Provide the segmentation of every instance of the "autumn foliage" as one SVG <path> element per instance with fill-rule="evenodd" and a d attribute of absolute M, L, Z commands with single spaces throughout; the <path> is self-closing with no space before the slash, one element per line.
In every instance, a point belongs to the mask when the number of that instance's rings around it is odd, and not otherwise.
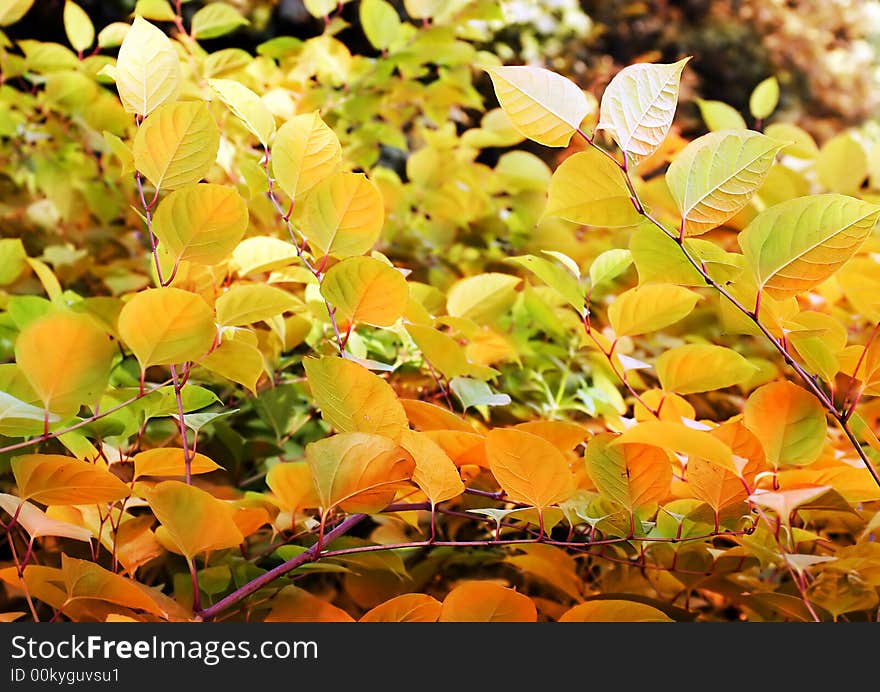
<path fill-rule="evenodd" d="M 2 555 L 3 620 L 493 621 L 874 620 L 878 613 L 880 508 L 878 240 L 880 149 L 858 131 L 840 133 L 821 147 L 798 125 L 773 120 L 780 89 L 773 77 L 755 86 L 749 121 L 719 100 L 698 102 L 709 133 L 687 140 L 674 125 L 686 55 L 673 64 L 631 64 L 594 96 L 563 75 L 535 66 L 506 66 L 488 50 L 480 28 L 501 18 L 495 2 L 404 0 L 405 15 L 385 0 L 359 0 L 359 20 L 371 49 L 356 55 L 340 38 L 336 2 L 305 3 L 326 25 L 316 38 L 274 37 L 251 54 L 235 47 L 209 52 L 204 45 L 247 22 L 230 4 L 209 3 L 184 20 L 179 3 L 147 3 L 131 23 L 96 28 L 73 1 L 63 10 L 69 45 L 0 38 L 0 219 L 0 506 L 7 552 Z M 14 25 L 32 3 L 0 0 L 0 26 Z"/>

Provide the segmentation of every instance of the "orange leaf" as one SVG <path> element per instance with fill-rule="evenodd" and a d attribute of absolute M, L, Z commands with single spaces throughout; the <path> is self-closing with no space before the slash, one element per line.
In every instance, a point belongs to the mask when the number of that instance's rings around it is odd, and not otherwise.
<path fill-rule="evenodd" d="M 440 622 L 537 622 L 537 611 L 534 602 L 526 596 L 492 582 L 471 581 L 462 584 L 451 590 L 443 601 L 439 619 Z"/>

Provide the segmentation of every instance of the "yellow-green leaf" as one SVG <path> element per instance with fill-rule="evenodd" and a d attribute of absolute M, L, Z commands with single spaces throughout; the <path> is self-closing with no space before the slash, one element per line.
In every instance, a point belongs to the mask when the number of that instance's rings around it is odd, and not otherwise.
<path fill-rule="evenodd" d="M 205 176 L 216 158 L 219 145 L 219 131 L 204 102 L 198 101 L 168 103 L 158 108 L 138 130 L 133 143 L 133 154 L 136 167 L 157 188 L 172 190 L 198 181 Z"/>
<path fill-rule="evenodd" d="M 29 454 L 13 458 L 11 465 L 21 500 L 31 500 L 46 505 L 74 505 L 112 502 L 127 497 L 130 493 L 128 486 L 110 472 L 96 465 L 73 458 L 54 454 Z"/>
<path fill-rule="evenodd" d="M 152 228 L 162 247 L 170 252 L 175 261 L 184 260 L 198 264 L 211 265 L 221 262 L 234 250 L 243 237 L 248 225 L 248 209 L 244 200 L 233 187 L 206 183 L 193 183 L 172 192 L 161 201 L 155 212 Z"/>
<path fill-rule="evenodd" d="M 400 34 L 401 22 L 396 9 L 389 3 L 384 0 L 361 0 L 359 8 L 359 17 L 361 26 L 367 38 L 374 47 L 379 50 L 388 49 L 396 40 Z"/>
<path fill-rule="evenodd" d="M 581 315 L 585 312 L 585 300 L 584 293 L 575 277 L 566 269 L 543 258 L 532 255 L 525 255 L 509 258 L 505 261 L 524 267 L 557 292 L 562 297 Z"/>
<path fill-rule="evenodd" d="M 823 145 L 815 161 L 815 170 L 822 185 L 830 191 L 855 196 L 869 172 L 869 163 L 864 147 L 848 133 L 842 133 L 832 138 Z"/>
<path fill-rule="evenodd" d="M 204 40 L 218 37 L 229 33 L 242 26 L 250 23 L 236 8 L 225 2 L 213 2 L 200 8 L 192 17 L 191 29 L 193 37 Z"/>
<path fill-rule="evenodd" d="M 671 64 L 634 64 L 623 69 L 613 78 L 604 92 L 601 100 L 599 129 L 604 129 L 611 135 L 623 151 L 637 161 L 652 154 L 666 138 L 676 111 L 681 74 L 690 57 Z"/>
<path fill-rule="evenodd" d="M 783 202 L 760 213 L 738 237 L 746 262 L 759 288 L 765 290 L 771 297 L 779 299 L 793 296 L 813 288 L 830 277 L 856 253 L 870 234 L 880 214 L 880 206 L 842 195 L 827 194 L 795 199 Z"/>
<path fill-rule="evenodd" d="M 384 204 L 382 196 L 377 187 L 363 174 L 340 172 L 334 174 L 318 183 L 306 198 L 302 222 L 302 231 L 316 254 L 344 257 L 360 255 L 371 249 L 378 239 L 384 222 Z"/>
<path fill-rule="evenodd" d="M 779 84 L 776 76 L 771 76 L 758 84 L 751 94 L 749 102 L 750 111 L 753 117 L 759 120 L 765 119 L 771 115 L 776 108 L 778 104 L 780 93 Z"/>
<path fill-rule="evenodd" d="M 768 126 L 764 131 L 767 136 L 775 140 L 786 143 L 782 150 L 785 155 L 801 159 L 812 159 L 816 157 L 819 151 L 815 142 L 810 134 L 796 125 L 789 123 L 775 123 Z"/>
<path fill-rule="evenodd" d="M 386 263 L 371 257 L 351 257 L 343 260 L 329 269 L 321 282 L 321 294 L 336 310 L 337 319 L 354 323 L 364 323 L 376 326 L 390 326 L 406 311 L 410 291 L 402 273 Z"/>
<path fill-rule="evenodd" d="M 222 326 L 242 326 L 265 320 L 285 312 L 296 310 L 302 305 L 301 301 L 292 294 L 282 289 L 267 284 L 256 283 L 252 284 L 236 284 L 216 299 L 217 322 Z"/>
<path fill-rule="evenodd" d="M 768 463 L 777 468 L 781 466 L 803 466 L 814 462 L 820 455 L 824 446 L 827 430 L 825 411 L 820 404 L 810 393 L 790 382 L 779 381 L 764 385 L 753 392 L 746 403 L 744 417 L 745 426 L 758 438 L 764 450 Z"/>
<path fill-rule="evenodd" d="M 741 355 L 731 349 L 710 344 L 687 344 L 667 350 L 656 360 L 656 367 L 659 379 L 664 390 L 681 394 L 689 394 L 716 390 L 739 384 L 747 380 L 757 372 L 757 368 Z"/>
<path fill-rule="evenodd" d="M 737 130 L 743 130 L 747 129 L 747 125 L 741 114 L 733 107 L 721 101 L 713 100 L 706 100 L 697 98 L 696 102 L 699 108 L 701 116 L 710 131 Z"/>
<path fill-rule="evenodd" d="M 572 136 L 590 110 L 589 102 L 581 89 L 568 79 L 543 68 L 519 66 L 488 69 L 500 105 L 516 129 L 526 137 L 546 146 L 555 147 L 567 146 Z"/>
<path fill-rule="evenodd" d="M 617 165 L 601 153 L 592 148 L 569 157 L 554 171 L 549 188 L 549 196 L 545 216 L 558 217 L 580 224 L 598 227 L 626 227 L 638 224 L 641 218 L 633 204 L 632 197 L 625 183 L 623 175 Z"/>
<path fill-rule="evenodd" d="M 269 271 L 292 264 L 297 260 L 296 248 L 289 242 L 270 236 L 254 236 L 243 239 L 232 252 L 231 267 L 241 276 L 245 276 Z"/>
<path fill-rule="evenodd" d="M 19 368 L 46 409 L 62 415 L 69 415 L 77 412 L 82 405 L 93 406 L 106 389 L 115 348 L 107 333 L 100 329 L 92 318 L 87 315 L 64 311 L 50 313 L 34 320 L 22 329 L 15 341 L 15 356 Z"/>
<path fill-rule="evenodd" d="M 691 312 L 700 298 L 698 294 L 685 288 L 671 284 L 647 284 L 626 291 L 618 296 L 608 309 L 608 318 L 617 337 L 632 336 L 661 329 L 681 320 Z"/>
<path fill-rule="evenodd" d="M 511 500 L 525 503 L 541 511 L 570 497 L 575 489 L 574 480 L 566 459 L 554 445 L 539 436 L 521 430 L 495 428 L 486 435 L 486 451 L 491 472 Z"/>
<path fill-rule="evenodd" d="M 392 440 L 379 435 L 359 432 L 340 433 L 340 434 L 311 443 L 306 448 L 306 457 L 322 508 L 325 512 L 337 506 L 347 512 L 376 513 L 391 503 L 398 488 L 411 479 L 415 465 L 412 457 Z"/>
<path fill-rule="evenodd" d="M 134 354 L 144 370 L 153 365 L 166 365 L 198 360 L 208 351 L 216 335 L 213 311 L 201 296 L 176 288 L 164 287 L 140 291 L 128 301 L 120 312 L 118 326 L 120 336 Z"/>
<path fill-rule="evenodd" d="M 34 0 L 3 0 L 0 4 L 0 26 L 7 26 L 15 23 L 25 15 L 30 9 L 33 4 Z"/>
<path fill-rule="evenodd" d="M 317 111 L 294 116 L 278 129 L 271 151 L 272 170 L 279 187 L 292 198 L 299 198 L 338 169 L 341 159 L 341 146 L 335 133 L 324 122 Z"/>
<path fill-rule="evenodd" d="M 778 151 L 784 145 L 757 132 L 725 130 L 708 134 L 693 141 L 674 159 L 666 174 L 666 180 L 681 216 L 686 235 L 691 236 L 704 233 L 732 218 L 746 206 L 763 183 Z"/>
<path fill-rule="evenodd" d="M 338 357 L 324 357 L 319 359 L 305 359 L 303 362 L 311 391 L 325 421 L 339 432 L 362 432 L 373 433 L 397 440 L 408 427 L 406 414 L 394 391 L 384 380 L 357 363 Z"/>
<path fill-rule="evenodd" d="M 94 27 L 91 20 L 86 12 L 78 5 L 70 0 L 66 0 L 63 12 L 63 21 L 68 40 L 71 46 L 77 51 L 81 53 L 89 48 L 93 44 L 95 36 Z"/>
<path fill-rule="evenodd" d="M 586 445 L 585 458 L 587 472 L 601 494 L 632 513 L 643 512 L 652 513 L 653 509 L 669 495 L 672 478 L 672 465 L 666 453 L 658 447 L 642 444 L 613 444 L 617 438 L 611 433 L 602 433 L 592 438 Z"/>
<path fill-rule="evenodd" d="M 450 316 L 466 318 L 478 323 L 491 322 L 512 305 L 516 297 L 515 287 L 520 283 L 521 279 L 515 276 L 492 272 L 469 277 L 456 282 L 447 292 L 447 310 Z"/>
<path fill-rule="evenodd" d="M 167 36 L 159 29 L 141 17 L 135 17 L 132 27 L 127 33 L 120 47 L 115 70 L 115 79 L 120 98 L 126 111 L 145 117 L 161 105 L 176 98 L 181 79 L 181 70 L 178 55 Z"/>
<path fill-rule="evenodd" d="M 233 518 L 234 506 L 216 498 L 200 488 L 177 481 L 172 480 L 159 483 L 146 493 L 146 499 L 151 509 L 172 542 L 185 557 L 191 558 L 201 553 L 235 547 L 243 542 L 244 538 Z"/>
<path fill-rule="evenodd" d="M 270 139 L 275 132 L 275 121 L 274 117 L 268 108 L 256 94 L 238 81 L 226 79 L 209 79 L 208 83 L 226 105 L 258 139 L 264 147 L 268 147 Z"/>

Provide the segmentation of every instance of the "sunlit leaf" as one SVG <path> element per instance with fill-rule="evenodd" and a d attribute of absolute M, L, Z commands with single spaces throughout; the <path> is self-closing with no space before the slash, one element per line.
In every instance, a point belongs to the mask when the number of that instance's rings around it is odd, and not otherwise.
<path fill-rule="evenodd" d="M 135 479 L 145 476 L 177 476 L 182 477 L 186 475 L 186 463 L 183 449 L 166 447 L 148 450 L 136 454 L 133 459 Z M 209 473 L 222 467 L 203 454 L 191 452 L 190 473 L 195 474 Z"/>
<path fill-rule="evenodd" d="M 172 190 L 197 182 L 205 176 L 216 159 L 219 143 L 219 131 L 204 102 L 198 101 L 166 103 L 157 109 L 138 130 L 133 143 L 133 155 L 136 168 L 157 188 Z"/>
<path fill-rule="evenodd" d="M 126 111 L 145 117 L 163 104 L 176 98 L 181 78 L 180 62 L 177 53 L 165 33 L 141 17 L 136 17 L 120 47 L 115 70 L 115 79 L 120 98 Z"/>
<path fill-rule="evenodd" d="M 418 432 L 406 430 L 402 435 L 400 445 L 411 455 L 415 462 L 415 468 L 412 475 L 412 480 L 425 494 L 433 505 L 457 497 L 465 490 L 458 470 L 445 451 L 428 436 Z"/>
<path fill-rule="evenodd" d="M 599 129 L 608 131 L 623 151 L 637 160 L 653 153 L 665 139 L 673 120 L 678 100 L 679 83 L 682 72 L 689 58 L 670 64 L 637 64 L 626 67 L 613 78 L 604 92 L 601 100 Z"/>
<path fill-rule="evenodd" d="M 617 337 L 632 336 L 661 329 L 681 320 L 691 312 L 700 298 L 698 294 L 685 288 L 671 284 L 647 284 L 629 290 L 619 295 L 608 309 L 608 318 Z"/>
<path fill-rule="evenodd" d="M 20 496 L 24 500 L 30 500 L 47 505 L 89 504 L 111 502 L 127 497 L 131 490 L 113 474 L 96 465 L 73 458 L 54 454 L 29 454 L 13 458 L 11 465 Z"/>
<path fill-rule="evenodd" d="M 209 79 L 208 83 L 221 99 L 230 109 L 258 139 L 264 147 L 268 147 L 270 141 L 275 132 L 275 121 L 274 117 L 267 107 L 255 93 L 238 81 L 225 79 Z"/>
<path fill-rule="evenodd" d="M 410 290 L 402 273 L 386 263 L 371 257 L 350 257 L 333 266 L 328 270 L 321 283 L 321 293 L 328 302 L 336 308 L 336 318 L 347 322 L 364 323 L 376 326 L 390 326 L 405 312 Z"/>
<path fill-rule="evenodd" d="M 463 583 L 449 592 L 443 602 L 439 618 L 440 622 L 535 622 L 537 618 L 536 608 L 533 601 L 526 596 L 515 591 L 491 582 L 470 581 Z"/>
<path fill-rule="evenodd" d="M 86 12 L 78 5 L 70 0 L 66 0 L 63 12 L 63 21 L 66 33 L 71 46 L 78 52 L 83 52 L 92 46 L 95 36 L 94 27 L 91 20 Z"/>
<path fill-rule="evenodd" d="M 324 122 L 317 111 L 296 115 L 278 129 L 271 151 L 272 169 L 279 186 L 292 198 L 299 198 L 337 170 L 341 159 L 341 147 L 337 136 Z"/>
<path fill-rule="evenodd" d="M 197 360 L 206 354 L 215 339 L 216 333 L 213 311 L 200 296 L 177 288 L 165 287 L 141 291 L 125 304 L 119 316 L 119 334 L 138 360 L 143 370 L 153 365 L 171 364 Z"/>
<path fill-rule="evenodd" d="M 665 613 L 649 605 L 633 601 L 613 599 L 599 599 L 580 604 L 567 611 L 559 618 L 559 622 L 674 622 Z"/>
<path fill-rule="evenodd" d="M 822 452 L 827 432 L 825 413 L 820 403 L 807 391 L 790 382 L 781 381 L 770 383 L 759 388 L 750 395 L 745 407 L 744 424 L 760 440 L 768 462 L 775 467 L 790 465 L 801 466 L 814 462 Z"/>
<path fill-rule="evenodd" d="M 498 67 L 488 70 L 500 105 L 516 129 L 526 137 L 546 146 L 555 147 L 567 146 L 572 136 L 591 109 L 588 100 L 580 88 L 568 79 L 546 69 L 537 67 L 514 66 L 510 67 Z"/>
<path fill-rule="evenodd" d="M 16 515 L 16 522 L 23 527 L 32 539 L 48 536 L 53 536 L 86 542 L 90 541 L 92 537 L 92 532 L 86 528 L 48 517 L 45 513 L 34 505 L 17 497 L 4 493 L 0 493 L 0 507 L 11 517 Z"/>
<path fill-rule="evenodd" d="M 672 478 L 672 466 L 668 456 L 660 447 L 643 444 L 613 444 L 616 439 L 614 435 L 603 433 L 594 437 L 587 443 L 585 457 L 587 471 L 596 486 L 602 494 L 632 513 L 649 511 L 669 495 Z"/>
<path fill-rule="evenodd" d="M 266 477 L 267 484 L 274 494 L 280 505 L 286 511 L 295 512 L 305 508 L 318 507 L 321 501 L 316 493 L 309 465 L 303 461 L 283 463 L 275 464 L 269 471 Z"/>
<path fill-rule="evenodd" d="M 210 39 L 225 35 L 250 22 L 242 16 L 236 8 L 225 2 L 213 2 L 200 8 L 193 14 L 191 22 L 191 31 L 194 38 L 201 39 Z"/>
<path fill-rule="evenodd" d="M 680 394 L 689 394 L 725 388 L 742 383 L 756 372 L 757 368 L 741 355 L 731 349 L 709 344 L 686 344 L 664 352 L 656 361 L 656 369 L 663 389 Z"/>
<path fill-rule="evenodd" d="M 271 285 L 259 283 L 248 284 L 240 283 L 219 296 L 215 304 L 218 324 L 225 326 L 242 326 L 265 320 L 300 307 L 301 303 L 293 294 Z"/>
<path fill-rule="evenodd" d="M 428 595 L 419 593 L 411 593 L 397 596 L 373 608 L 363 615 L 358 622 L 436 622 L 440 616 L 442 607 L 440 602 Z"/>
<path fill-rule="evenodd" d="M 771 76 L 758 84 L 750 95 L 749 106 L 750 111 L 753 117 L 757 119 L 762 120 L 770 116 L 776 108 L 778 104 L 780 93 L 779 84 L 776 76 Z"/>
<path fill-rule="evenodd" d="M 415 466 L 413 459 L 404 449 L 388 438 L 368 433 L 342 433 L 311 443 L 306 448 L 306 457 L 322 509 L 326 511 L 338 506 L 345 511 L 371 513 L 379 511 L 391 503 L 398 488 L 411 479 Z"/>
<path fill-rule="evenodd" d="M 813 288 L 831 276 L 858 251 L 870 234 L 880 216 L 880 207 L 861 200 L 834 194 L 827 194 L 794 199 L 774 206 L 759 214 L 738 237 L 748 267 L 760 288 L 776 299 L 797 295 Z"/>

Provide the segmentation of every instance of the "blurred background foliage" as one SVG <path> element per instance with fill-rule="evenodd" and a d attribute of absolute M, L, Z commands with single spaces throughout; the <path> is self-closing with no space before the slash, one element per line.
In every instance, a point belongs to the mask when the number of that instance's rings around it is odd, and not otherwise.
<path fill-rule="evenodd" d="M 877 110 L 880 92 L 880 0 L 502 0 L 504 21 L 475 22 L 481 35 L 488 28 L 491 39 L 486 46 L 507 63 L 541 63 L 575 78 L 586 90 L 599 91 L 621 67 L 633 62 L 672 60 L 686 53 L 694 56 L 682 100 L 694 92 L 704 98 L 723 100 L 747 115 L 749 93 L 762 79 L 775 74 L 782 84 L 784 118 L 798 123 L 821 141 L 835 134 L 843 126 L 861 124 Z M 273 36 L 313 37 L 323 32 L 323 21 L 309 13 L 303 0 L 230 0 L 252 22 L 247 27 L 205 45 L 209 50 L 237 46 L 249 51 Z M 26 17 L 10 30 L 10 38 L 24 37 L 65 42 L 61 17 L 64 0 L 40 0 Z M 135 8 L 136 0 L 82 0 L 81 5 L 99 26 L 127 19 Z M 357 3 L 346 3 L 339 15 L 350 24 L 338 37 L 354 51 L 369 53 L 371 48 L 359 25 Z M 702 127 L 695 107 L 683 110 L 686 131 Z M 184 17 L 191 17 L 205 2 L 194 0 L 184 5 Z M 402 0 L 392 1 L 404 15 Z"/>

